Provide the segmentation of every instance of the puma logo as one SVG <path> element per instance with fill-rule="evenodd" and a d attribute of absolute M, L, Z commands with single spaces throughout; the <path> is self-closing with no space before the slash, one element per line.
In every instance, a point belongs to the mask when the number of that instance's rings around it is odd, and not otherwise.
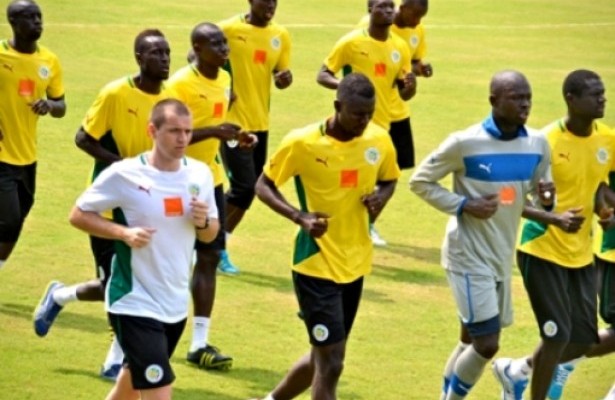
<path fill-rule="evenodd" d="M 207 96 L 203 94 L 199 94 L 199 98 L 206 100 L 207 100 Z"/>
<path fill-rule="evenodd" d="M 370 56 L 369 55 L 369 53 L 365 51 L 360 51 L 360 55 L 362 55 L 366 57 Z"/>
<path fill-rule="evenodd" d="M 569 152 L 567 153 L 560 153 L 557 155 L 561 158 L 562 158 L 566 159 L 569 163 L 570 161 L 570 154 Z"/>
<path fill-rule="evenodd" d="M 139 191 L 142 191 L 146 193 L 150 196 L 151 196 L 150 189 L 149 187 L 146 187 L 142 185 L 139 185 L 138 188 Z"/>
<path fill-rule="evenodd" d="M 315 161 L 322 164 L 326 167 L 328 167 L 328 157 L 326 158 L 322 158 L 316 157 Z"/>
<path fill-rule="evenodd" d="M 240 41 L 245 42 L 243 43 L 247 43 L 247 37 L 245 36 L 238 35 L 236 38 Z"/>
<path fill-rule="evenodd" d="M 492 163 L 487 164 L 479 163 L 479 164 L 478 168 L 483 170 L 485 171 L 489 174 L 491 174 L 491 171 Z"/>
<path fill-rule="evenodd" d="M 4 68 L 12 72 L 13 72 L 13 66 L 9 64 L 3 63 L 3 68 Z"/>
<path fill-rule="evenodd" d="M 136 117 L 138 117 L 138 109 L 134 109 L 128 108 L 128 113 L 134 115 Z"/>

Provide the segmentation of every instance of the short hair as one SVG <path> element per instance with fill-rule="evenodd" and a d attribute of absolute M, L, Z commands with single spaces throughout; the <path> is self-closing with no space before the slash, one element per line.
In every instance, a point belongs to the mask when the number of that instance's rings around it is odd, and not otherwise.
<path fill-rule="evenodd" d="M 195 26 L 191 32 L 191 36 L 190 37 L 191 43 L 194 43 L 203 39 L 206 31 L 213 30 L 219 30 L 218 26 L 212 23 L 208 22 L 202 22 Z"/>
<path fill-rule="evenodd" d="M 401 5 L 406 5 L 410 3 L 419 5 L 419 6 L 427 8 L 428 6 L 428 0 L 402 0 L 401 3 Z"/>
<path fill-rule="evenodd" d="M 356 96 L 371 100 L 375 97 L 375 90 L 372 83 L 365 75 L 358 73 L 350 73 L 343 78 L 340 82 L 337 91 L 337 99 L 341 101 L 347 100 L 352 97 Z"/>
<path fill-rule="evenodd" d="M 587 81 L 592 80 L 601 80 L 600 76 L 596 73 L 592 71 L 584 69 L 580 69 L 571 72 L 565 79 L 563 85 L 562 89 L 564 98 L 567 94 L 571 94 L 575 96 L 581 96 L 588 87 Z"/>
<path fill-rule="evenodd" d="M 158 29 L 147 29 L 140 32 L 136 37 L 134 41 L 134 50 L 135 54 L 142 52 L 145 45 L 145 39 L 149 37 L 156 37 L 165 38 L 164 34 Z"/>
<path fill-rule="evenodd" d="M 171 109 L 172 112 L 178 116 L 189 116 L 191 115 L 190 111 L 186 105 L 182 102 L 176 99 L 164 99 L 155 104 L 152 110 L 150 117 L 150 122 L 158 129 L 166 122 L 167 118 L 167 110 Z"/>
<path fill-rule="evenodd" d="M 38 4 L 32 0 L 12 0 L 7 6 L 6 12 L 7 20 L 10 22 L 15 13 L 19 10 L 19 5 L 34 5 L 38 7 Z"/>

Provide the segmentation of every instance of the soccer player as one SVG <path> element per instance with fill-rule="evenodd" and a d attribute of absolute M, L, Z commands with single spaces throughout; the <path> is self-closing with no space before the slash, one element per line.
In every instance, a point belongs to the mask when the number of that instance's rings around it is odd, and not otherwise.
<path fill-rule="evenodd" d="M 232 366 L 232 358 L 220 353 L 219 349 L 209 344 L 208 339 L 216 289 L 216 274 L 221 252 L 225 249 L 223 171 L 217 157 L 221 141 L 239 140 L 242 150 L 247 140 L 255 138 L 241 131 L 239 126 L 226 122 L 228 108 L 231 96 L 231 80 L 229 74 L 222 68 L 229 57 L 229 48 L 225 36 L 216 25 L 209 23 L 201 23 L 194 27 L 191 34 L 191 43 L 195 61 L 176 72 L 169 80 L 168 85 L 173 96 L 185 103 L 191 111 L 194 119 L 194 130 L 191 144 L 188 148 L 187 154 L 207 164 L 213 172 L 215 199 L 221 222 L 221 228 L 215 240 L 210 243 L 202 243 L 198 240 L 195 245 L 197 257 L 193 273 L 191 288 L 194 307 L 193 332 L 192 341 L 187 357 L 188 361 L 202 368 L 226 370 Z"/>
<path fill-rule="evenodd" d="M 450 215 L 442 251 L 442 263 L 456 303 L 461 326 L 461 341 L 453 350 L 445 366 L 442 399 L 453 400 L 465 398 L 479 379 L 486 365 L 498 350 L 501 329 L 512 323 L 511 275 L 517 229 L 528 195 L 544 207 L 552 206 L 554 189 L 549 176 L 550 153 L 546 140 L 525 126 L 531 107 L 531 88 L 525 76 L 518 72 L 508 70 L 494 74 L 490 86 L 491 115 L 481 122 L 451 135 L 433 152 L 422 161 L 410 180 L 410 189 L 435 208 Z M 451 173 L 454 190 L 449 190 L 438 182 Z"/>
<path fill-rule="evenodd" d="M 118 249 L 107 288 L 106 307 L 112 326 L 125 353 L 125 362 L 116 383 L 106 398 L 110 400 L 131 399 L 171 399 L 172 390 L 171 385 L 175 377 L 169 361 L 180 338 L 186 322 L 188 307 L 187 293 L 189 285 L 192 255 L 195 239 L 208 243 L 216 237 L 219 227 L 213 191 L 213 179 L 207 166 L 184 155 L 192 136 L 192 121 L 189 110 L 178 100 L 163 100 L 153 108 L 147 131 L 154 141 L 153 149 L 136 157 L 114 163 L 97 177 L 93 184 L 78 199 L 70 214 L 70 222 L 76 227 L 96 236 L 114 240 Z M 114 210 L 113 221 L 98 215 L 109 208 Z"/>
<path fill-rule="evenodd" d="M 375 0 L 372 5 L 368 29 L 357 29 L 347 34 L 339 40 L 325 60 L 323 65 L 317 76 L 317 82 L 327 88 L 336 89 L 340 80 L 335 76 L 340 70 L 364 73 L 374 84 L 376 92 L 376 108 L 373 118 L 373 122 L 389 131 L 394 144 L 397 148 L 397 138 L 404 138 L 407 144 L 409 126 L 392 125 L 392 116 L 390 110 L 394 105 L 392 100 L 398 97 L 394 94 L 397 90 L 401 105 L 405 107 L 402 100 L 409 100 L 416 93 L 416 83 L 415 76 L 411 71 L 410 51 L 408 45 L 399 37 L 390 33 L 390 28 L 393 23 L 395 16 L 394 4 L 392 0 Z M 375 245 L 386 245 L 371 224 L 370 229 L 371 236 Z M 407 154 L 406 150 L 397 149 L 398 161 L 401 154 Z M 400 163 L 400 167 L 408 169 L 408 164 Z M 372 224 L 378 215 L 373 215 Z"/>
<path fill-rule="evenodd" d="M 521 399 L 531 373 L 531 400 L 545 400 L 557 364 L 581 357 L 598 341 L 596 286 L 596 271 L 592 264 L 591 225 L 592 212 L 595 208 L 595 195 L 601 183 L 607 180 L 609 172 L 615 168 L 615 137 L 606 126 L 596 120 L 603 117 L 606 100 L 604 86 L 598 74 L 588 70 L 575 70 L 566 77 L 563 84 L 563 94 L 567 107 L 567 116 L 547 126 L 543 131 L 551 147 L 553 179 L 558 191 L 555 207 L 551 213 L 527 208 L 524 214 L 529 220 L 524 224 L 517 254 L 517 261 L 540 332 L 541 340 L 533 355 L 515 360 L 504 358 L 496 360 L 493 365 L 494 371 L 503 388 L 503 399 Z"/>
<path fill-rule="evenodd" d="M 221 153 L 229 179 L 230 187 L 225 197 L 226 205 L 226 217 L 225 228 L 228 237 L 232 234 L 249 208 L 254 198 L 254 186 L 258 177 L 261 173 L 267 156 L 269 121 L 269 109 L 272 81 L 278 89 L 286 89 L 292 84 L 292 74 L 290 70 L 290 61 L 291 43 L 288 30 L 272 21 L 277 7 L 277 0 L 248 0 L 250 7 L 249 13 L 235 16 L 218 24 L 228 40 L 230 54 L 227 66 L 232 75 L 232 89 L 235 97 L 228 114 L 228 121 L 241 126 L 243 130 L 256 135 L 258 144 L 252 149 L 240 148 L 229 142 L 221 147 Z M 239 274 L 239 268 L 231 262 L 225 249 L 221 253 L 220 272 L 233 275 Z"/>
<path fill-rule="evenodd" d="M 384 129 L 369 122 L 375 110 L 375 90 L 369 79 L 362 74 L 349 74 L 339 83 L 334 116 L 323 121 L 289 133 L 266 166 L 256 185 L 256 193 L 261 200 L 275 211 L 298 225 L 299 229 L 295 243 L 292 278 L 301 312 L 309 337 L 312 350 L 297 362 L 286 376 L 265 399 L 285 400 L 293 398 L 312 386 L 312 399 L 334 399 L 344 360 L 346 345 L 360 302 L 364 276 L 371 271 L 372 248 L 368 232 L 368 216 L 379 213 L 392 195 L 400 172 L 396 164 L 394 148 Z M 291 177 L 295 179 L 300 208 L 290 205 L 278 188 Z"/>
<path fill-rule="evenodd" d="M 170 46 L 161 31 L 154 29 L 148 29 L 139 33 L 134 40 L 134 55 L 140 70 L 137 74 L 123 77 L 107 84 L 100 92 L 86 114 L 76 134 L 75 140 L 78 147 L 94 158 L 94 166 L 91 179 L 92 181 L 106 168 L 113 163 L 129 157 L 134 157 L 152 148 L 152 139 L 146 134 L 150 112 L 157 102 L 168 97 L 163 84 L 169 75 L 170 57 Z M 34 315 L 34 328 L 37 335 L 42 336 L 46 335 L 58 314 L 66 304 L 76 301 L 104 301 L 104 291 L 111 272 L 111 262 L 115 252 L 114 241 L 91 235 L 90 240 L 91 248 L 95 262 L 97 279 L 68 286 L 58 281 L 52 281 L 45 291 Z M 115 337 L 99 374 L 105 379 L 115 380 L 120 369 L 123 358 L 123 352 Z M 106 213 L 107 218 L 111 218 L 110 213 Z"/>
<path fill-rule="evenodd" d="M 61 66 L 56 55 L 38 43 L 43 30 L 41 10 L 35 2 L 30 0 L 14 0 L 7 5 L 7 17 L 13 33 L 13 38 L 0 41 L 0 231 L 0 270 L 10 256 L 19 237 L 25 220 L 34 203 L 37 165 L 36 127 L 39 116 L 50 115 L 55 118 L 64 117 L 66 110 Z"/>

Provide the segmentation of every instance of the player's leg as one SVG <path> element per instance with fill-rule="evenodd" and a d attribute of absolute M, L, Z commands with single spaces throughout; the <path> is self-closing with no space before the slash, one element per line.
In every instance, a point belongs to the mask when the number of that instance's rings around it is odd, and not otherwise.
<path fill-rule="evenodd" d="M 214 193 L 219 214 L 220 229 L 215 239 L 210 243 L 203 243 L 196 240 L 196 263 L 193 270 L 191 289 L 194 313 L 191 345 L 187 355 L 187 360 L 201 368 L 226 370 L 232 366 L 232 358 L 220 353 L 219 349 L 209 343 L 209 334 L 211 323 L 211 317 L 214 306 L 217 282 L 217 266 L 220 259 L 219 252 L 225 248 L 224 219 L 224 192 L 221 184 L 214 188 Z"/>
<path fill-rule="evenodd" d="M 442 392 L 439 400 L 445 400 L 447 395 L 448 390 L 450 385 L 450 381 L 454 371 L 454 367 L 460 354 L 464 352 L 467 347 L 471 345 L 471 338 L 468 333 L 464 326 L 460 322 L 460 340 L 453 350 L 450 354 L 445 365 L 443 373 L 443 379 Z"/>

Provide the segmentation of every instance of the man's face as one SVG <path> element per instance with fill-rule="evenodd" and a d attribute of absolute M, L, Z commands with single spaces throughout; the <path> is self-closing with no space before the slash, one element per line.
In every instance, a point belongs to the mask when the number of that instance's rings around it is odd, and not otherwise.
<path fill-rule="evenodd" d="M 400 6 L 400 14 L 404 24 L 406 26 L 414 28 L 420 23 L 422 18 L 426 15 L 427 11 L 427 7 L 422 6 L 416 2 L 409 2 Z"/>
<path fill-rule="evenodd" d="M 519 125 L 524 125 L 528 119 L 531 108 L 532 93 L 529 84 L 523 79 L 516 79 L 505 83 L 499 91 L 493 97 L 493 112 L 495 116 L 511 124 Z"/>
<path fill-rule="evenodd" d="M 163 157 L 166 161 L 178 160 L 185 156 L 186 150 L 190 142 L 192 135 L 192 118 L 188 115 L 178 115 L 167 108 L 165 121 L 158 129 L 151 123 L 149 129 L 155 143 L 157 153 Z"/>
<path fill-rule="evenodd" d="M 274 17 L 277 6 L 277 0 L 249 0 L 251 7 L 250 13 L 255 16 L 260 20 L 265 21 L 270 21 Z"/>
<path fill-rule="evenodd" d="M 205 40 L 204 40 L 197 44 L 196 49 L 199 53 L 199 58 L 207 64 L 213 65 L 222 68 L 228 59 L 229 52 L 229 48 L 226 37 L 224 35 L 221 30 L 212 30 L 207 33 Z"/>
<path fill-rule="evenodd" d="M 36 41 L 41 37 L 43 29 L 42 20 L 42 14 L 40 9 L 37 4 L 26 2 L 18 2 L 12 6 L 12 9 L 9 14 L 9 21 L 13 29 L 15 36 L 28 41 Z"/>
<path fill-rule="evenodd" d="M 566 96 L 570 113 L 582 117 L 590 119 L 595 119 L 602 118 L 604 115 L 606 101 L 604 85 L 600 79 L 590 79 L 586 81 L 586 87 L 580 96 L 569 94 Z"/>
<path fill-rule="evenodd" d="M 393 23 L 395 12 L 395 6 L 393 0 L 375 0 L 372 7 L 370 15 L 371 23 L 376 26 L 389 26 Z"/>
<path fill-rule="evenodd" d="M 137 54 L 137 59 L 141 70 L 141 74 L 155 80 L 165 80 L 169 77 L 170 61 L 170 48 L 168 43 L 165 38 L 158 36 L 149 36 L 144 39 L 145 43 L 142 47 L 141 52 Z"/>
<path fill-rule="evenodd" d="M 335 104 L 337 115 L 337 120 L 345 131 L 353 137 L 357 137 L 362 135 L 373 115 L 375 108 L 375 99 L 368 99 L 358 96 L 354 96 L 344 100 L 336 100 Z"/>

